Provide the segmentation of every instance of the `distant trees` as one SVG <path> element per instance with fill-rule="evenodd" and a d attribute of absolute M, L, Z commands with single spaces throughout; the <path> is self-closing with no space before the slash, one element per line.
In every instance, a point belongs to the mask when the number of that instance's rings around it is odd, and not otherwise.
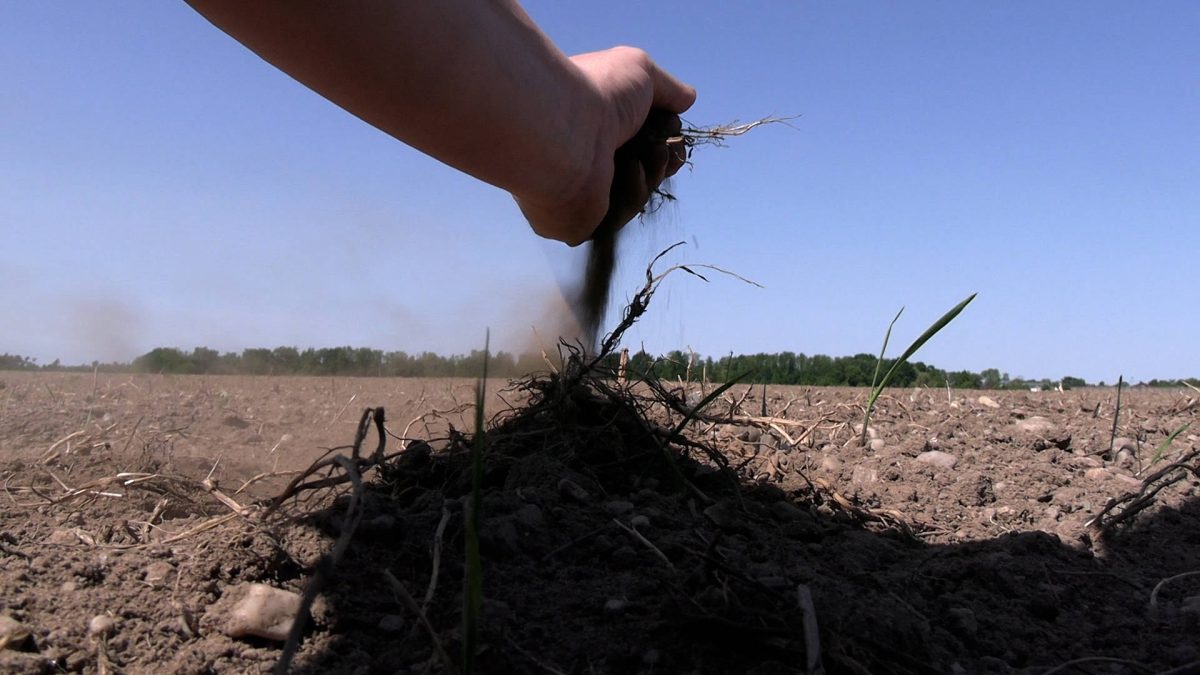
<path fill-rule="evenodd" d="M 106 372 L 132 371 L 145 373 L 417 377 L 477 377 L 482 371 L 484 352 L 476 349 L 466 354 L 443 356 L 429 351 L 418 354 L 358 347 L 308 348 L 285 347 L 259 348 L 223 353 L 203 346 L 188 351 L 167 347 L 156 348 L 126 364 L 116 363 L 63 366 L 57 361 L 40 367 L 33 358 L 5 353 L 0 355 L 0 370 L 99 370 Z M 791 352 L 726 355 L 717 359 L 674 349 L 657 358 L 643 351 L 631 354 L 628 366 L 631 377 L 652 374 L 660 379 L 721 382 L 744 375 L 746 383 L 869 387 L 876 372 L 877 356 L 865 353 L 839 357 Z M 907 362 L 898 367 L 891 386 L 908 387 L 983 389 L 1079 388 L 1089 386 L 1083 378 L 1068 375 L 1059 380 L 1013 378 L 997 369 L 946 371 L 922 362 Z M 549 369 L 541 354 L 498 352 L 488 355 L 488 373 L 498 377 L 513 377 Z M 1150 380 L 1145 386 L 1179 387 L 1186 383 L 1200 388 L 1200 377 L 1181 380 Z M 603 365 L 616 369 L 619 356 L 613 353 Z M 891 367 L 895 360 L 886 359 L 878 366 L 881 374 Z"/>
<path fill-rule="evenodd" d="M 37 369 L 36 360 L 31 358 L 13 354 L 4 353 L 0 355 L 0 370 L 32 370 Z"/>

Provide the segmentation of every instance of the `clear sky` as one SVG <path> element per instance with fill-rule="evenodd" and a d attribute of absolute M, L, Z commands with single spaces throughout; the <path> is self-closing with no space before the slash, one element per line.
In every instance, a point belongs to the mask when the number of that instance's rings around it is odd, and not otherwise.
<path fill-rule="evenodd" d="M 837 355 L 877 351 L 886 325 L 900 305 L 908 307 L 893 336 L 893 354 L 956 302 L 978 290 L 978 300 L 916 357 L 950 370 L 996 367 L 1014 376 L 1148 379 L 1200 375 L 1200 269 L 1200 4 L 1193 2 L 937 2 L 871 3 L 563 2 L 540 0 L 525 3 L 534 20 L 569 54 L 623 43 L 641 46 L 700 93 L 687 121 L 699 126 L 795 113 L 793 127 L 763 128 L 724 147 L 700 149 L 673 183 L 679 202 L 650 224 L 631 224 L 614 293 L 619 302 L 636 290 L 652 254 L 679 239 L 690 243 L 669 260 L 718 264 L 763 283 L 765 290 L 716 277 L 709 285 L 682 274 L 669 280 L 628 342 L 654 352 L 689 346 L 706 355 L 786 350 Z M 507 194 L 455 172 L 365 125 L 261 61 L 179 2 L 0 3 L 0 351 L 71 363 L 131 358 L 154 347 L 358 346 L 458 354 L 482 346 L 486 327 L 510 350 L 532 343 L 529 327 L 553 311 L 560 284 L 582 260 L 577 252 L 533 236 Z"/>

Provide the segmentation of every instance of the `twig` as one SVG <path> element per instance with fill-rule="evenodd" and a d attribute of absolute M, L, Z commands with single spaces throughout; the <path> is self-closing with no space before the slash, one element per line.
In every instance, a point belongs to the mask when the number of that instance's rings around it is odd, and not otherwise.
<path fill-rule="evenodd" d="M 617 519 L 613 517 L 612 522 L 628 533 L 653 552 L 673 571 L 675 571 L 675 567 L 668 557 L 656 546 L 635 529 L 625 525 Z"/>
<path fill-rule="evenodd" d="M 345 520 L 342 530 L 331 551 L 321 558 L 312 577 L 306 587 L 283 649 L 274 669 L 276 675 L 287 674 L 306 627 L 307 621 L 312 605 L 325 582 L 333 572 L 345 552 L 362 517 L 361 499 L 363 492 L 363 485 L 355 464 L 348 458 L 340 455 L 334 458 L 337 463 L 348 475 L 353 486 Z"/>
<path fill-rule="evenodd" d="M 1158 595 L 1162 588 L 1167 584 L 1181 579 L 1200 575 L 1200 571 L 1191 571 L 1165 578 L 1159 581 L 1152 590 L 1149 599 L 1149 604 L 1151 612 L 1153 613 L 1158 611 Z"/>
<path fill-rule="evenodd" d="M 506 634 L 505 638 L 509 645 L 516 651 L 546 672 L 552 675 L 566 675 L 562 671 L 543 662 L 522 647 L 510 636 Z"/>
<path fill-rule="evenodd" d="M 442 546 L 444 532 L 451 515 L 449 509 L 443 507 L 442 515 L 435 531 L 432 553 L 432 568 L 430 581 L 421 606 L 422 612 L 425 612 L 432 601 L 438 584 Z"/>
<path fill-rule="evenodd" d="M 1079 658 L 1069 661 L 1044 672 L 1042 675 L 1053 675 L 1057 673 L 1064 672 L 1068 669 L 1077 666 L 1090 663 L 1111 663 L 1123 665 L 1133 668 L 1141 672 L 1150 673 L 1154 672 L 1152 669 L 1140 663 L 1125 659 L 1110 657 L 1095 656 Z"/>
<path fill-rule="evenodd" d="M 382 574 L 394 593 L 398 595 L 409 610 L 413 612 L 429 634 L 435 651 L 438 655 L 447 671 L 454 673 L 459 672 L 445 650 L 436 631 L 425 614 L 405 587 L 389 570 L 383 569 Z"/>
<path fill-rule="evenodd" d="M 58 457 L 60 453 L 55 452 L 57 448 L 75 438 L 77 438 L 87 433 L 86 430 L 79 430 L 64 437 L 53 443 L 40 459 L 41 464 L 49 464 Z"/>
<path fill-rule="evenodd" d="M 798 584 L 797 589 L 797 600 L 802 612 L 805 644 L 806 670 L 807 675 L 824 675 L 825 671 L 821 661 L 821 651 L 816 612 L 810 590 L 806 584 Z"/>

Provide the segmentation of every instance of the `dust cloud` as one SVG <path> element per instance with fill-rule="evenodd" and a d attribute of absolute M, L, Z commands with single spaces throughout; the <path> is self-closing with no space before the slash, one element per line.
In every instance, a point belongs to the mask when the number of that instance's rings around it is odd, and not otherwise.
<path fill-rule="evenodd" d="M 66 299 L 64 306 L 68 313 L 63 319 L 65 326 L 64 333 L 71 344 L 71 351 L 76 354 L 89 355 L 89 359 L 103 362 L 128 361 L 139 354 L 139 336 L 144 334 L 143 326 L 144 320 L 140 311 L 130 303 L 116 298 L 85 295 Z"/>

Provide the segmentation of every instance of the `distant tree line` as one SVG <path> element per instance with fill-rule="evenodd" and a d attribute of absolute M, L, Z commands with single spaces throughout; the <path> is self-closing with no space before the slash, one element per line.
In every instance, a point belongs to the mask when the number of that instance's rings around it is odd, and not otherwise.
<path fill-rule="evenodd" d="M 64 366 L 57 361 L 40 367 L 33 358 L 5 353 L 0 355 L 0 370 L 74 370 L 182 374 L 300 375 L 386 377 L 476 377 L 482 372 L 485 353 L 475 349 L 468 354 L 444 356 L 429 351 L 418 354 L 348 346 L 332 348 L 257 348 L 225 353 L 201 346 L 189 351 L 174 348 L 156 348 L 128 363 L 116 363 Z M 744 375 L 744 382 L 817 386 L 871 386 L 878 358 L 870 354 L 836 357 L 788 352 L 725 356 L 715 359 L 675 350 L 656 358 L 645 352 L 630 354 L 628 368 L 633 377 L 650 373 L 662 379 L 721 382 Z M 965 370 L 947 371 L 922 362 L 909 362 L 899 366 L 891 386 L 972 389 L 1066 389 L 1090 386 L 1084 379 L 1067 375 L 1057 380 L 1015 378 L 992 367 L 977 373 Z M 516 354 L 500 351 L 488 355 L 488 374 L 498 377 L 516 377 L 549 368 L 541 354 Z M 1178 387 L 1185 382 L 1200 388 L 1200 377 L 1183 380 L 1151 380 L 1141 386 Z M 890 368 L 895 361 L 886 358 L 880 366 L 880 374 Z M 616 368 L 620 356 L 612 354 L 605 365 Z"/>

